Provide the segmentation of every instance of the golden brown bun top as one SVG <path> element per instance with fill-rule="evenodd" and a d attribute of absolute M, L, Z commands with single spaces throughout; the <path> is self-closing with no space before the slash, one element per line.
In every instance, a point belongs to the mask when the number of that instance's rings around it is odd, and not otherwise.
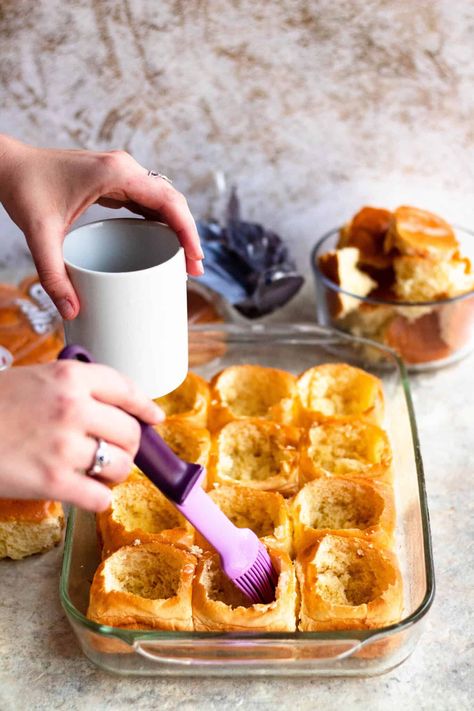
<path fill-rule="evenodd" d="M 31 522 L 37 522 L 48 518 L 62 516 L 63 513 L 61 504 L 55 501 L 39 500 L 0 499 L 0 521 Z"/>
<path fill-rule="evenodd" d="M 421 209 L 409 206 L 399 206 L 394 213 L 394 218 L 386 239 L 385 248 L 389 250 L 394 247 L 399 250 L 401 254 L 448 258 L 456 252 L 459 245 L 453 230 L 448 223 L 437 215 Z"/>
<path fill-rule="evenodd" d="M 354 247 L 360 250 L 360 264 L 378 269 L 383 269 L 389 266 L 391 261 L 390 256 L 386 254 L 384 247 L 384 241 L 392 219 L 392 213 L 386 209 L 376 208 L 365 206 L 353 218 L 351 222 L 341 230 L 338 248 L 345 247 Z"/>

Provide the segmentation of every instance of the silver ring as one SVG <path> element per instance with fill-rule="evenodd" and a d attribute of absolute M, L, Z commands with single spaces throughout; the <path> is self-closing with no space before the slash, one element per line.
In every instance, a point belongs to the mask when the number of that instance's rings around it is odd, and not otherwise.
<path fill-rule="evenodd" d="M 172 185 L 174 183 L 173 182 L 170 178 L 165 175 L 155 171 L 151 170 L 148 171 L 148 176 L 153 177 L 157 177 L 162 179 Z"/>
<path fill-rule="evenodd" d="M 88 476 L 96 476 L 100 475 L 103 469 L 110 463 L 111 459 L 108 444 L 104 440 L 99 438 L 97 441 L 97 446 L 92 465 L 87 471 Z"/>

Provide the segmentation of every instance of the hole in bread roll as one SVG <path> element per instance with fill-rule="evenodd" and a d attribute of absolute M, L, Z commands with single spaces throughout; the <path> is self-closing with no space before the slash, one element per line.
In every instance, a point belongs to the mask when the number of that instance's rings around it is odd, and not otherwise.
<path fill-rule="evenodd" d="M 240 607 L 250 608 L 253 604 L 230 580 L 223 572 L 220 567 L 220 560 L 218 556 L 214 555 L 207 560 L 202 574 L 201 581 L 205 588 L 207 595 L 210 600 L 222 602 L 228 606 L 233 608 Z"/>
<path fill-rule="evenodd" d="M 334 604 L 357 606 L 371 601 L 379 597 L 387 587 L 395 582 L 395 574 L 393 568 L 384 563 L 383 559 L 375 548 L 370 548 L 358 539 L 349 539 L 327 535 L 320 543 L 313 562 L 317 570 L 317 577 L 314 591 L 325 601 Z"/>
<path fill-rule="evenodd" d="M 270 408 L 285 398 L 291 397 L 293 393 L 293 383 L 292 376 L 288 373 L 274 369 L 255 366 L 237 366 L 226 369 L 219 377 L 216 386 L 220 396 L 222 404 L 228 407 L 232 414 L 236 417 L 262 417 L 266 416 Z"/>
<path fill-rule="evenodd" d="M 376 524 L 379 520 L 384 508 L 384 499 L 371 486 L 351 481 L 343 481 L 335 479 L 323 478 L 314 481 L 307 485 L 298 496 L 300 519 L 301 523 L 316 529 L 364 529 Z"/>
<path fill-rule="evenodd" d="M 240 528 L 249 528 L 260 538 L 271 535 L 275 532 L 275 528 L 280 524 L 281 514 L 281 507 L 285 505 L 282 497 L 275 493 L 255 491 L 250 489 L 231 486 L 223 486 L 211 492 L 211 497 L 234 525 Z"/>
<path fill-rule="evenodd" d="M 127 531 L 139 529 L 148 533 L 157 533 L 164 530 L 180 527 L 184 525 L 184 519 L 176 509 L 157 488 L 149 484 L 147 480 L 141 481 L 136 479 L 132 482 L 126 482 L 115 487 L 112 491 L 112 506 L 114 519 L 122 524 Z"/>
<path fill-rule="evenodd" d="M 254 423 L 236 421 L 228 424 L 221 431 L 219 436 L 218 467 L 219 475 L 242 483 L 261 482 L 278 475 L 290 472 L 290 468 L 295 466 L 297 454 L 294 446 L 286 440 L 283 430 L 276 424 L 265 422 Z"/>
<path fill-rule="evenodd" d="M 304 407 L 311 411 L 320 413 L 327 417 L 353 416 L 366 413 L 376 406 L 382 397 L 382 393 L 380 383 L 377 378 L 359 369 L 346 364 L 325 364 L 310 369 L 301 375 L 298 381 L 298 388 L 300 399 Z"/>
<path fill-rule="evenodd" d="M 348 422 L 326 423 L 316 423 L 310 428 L 308 433 L 309 445 L 306 451 L 311 462 L 314 466 L 333 474 L 347 474 L 352 473 L 363 474 L 377 465 L 388 466 L 391 458 L 389 443 L 385 432 L 378 427 L 362 420 L 352 420 Z"/>
<path fill-rule="evenodd" d="M 196 427 L 184 421 L 172 421 L 163 422 L 156 426 L 156 430 L 168 445 L 180 459 L 188 462 L 199 463 L 206 466 L 210 447 L 210 436 L 208 431 L 202 428 Z"/>
<path fill-rule="evenodd" d="M 165 599 L 174 597 L 177 593 L 180 583 L 180 575 L 182 564 L 182 556 L 179 555 L 179 551 L 174 551 L 170 545 L 165 553 L 159 552 L 142 551 L 137 548 L 131 557 L 127 549 L 122 549 L 109 558 L 104 569 L 106 592 L 117 590 L 133 594 L 143 598 L 156 599 Z"/>

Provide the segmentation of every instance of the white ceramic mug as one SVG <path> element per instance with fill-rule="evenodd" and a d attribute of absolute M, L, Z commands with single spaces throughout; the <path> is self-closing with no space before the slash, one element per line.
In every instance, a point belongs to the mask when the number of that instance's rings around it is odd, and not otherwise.
<path fill-rule="evenodd" d="M 109 365 L 132 378 L 148 396 L 155 398 L 171 392 L 185 379 L 188 367 L 186 273 L 184 253 L 174 232 L 167 226 L 157 222 L 131 218 L 118 218 L 91 223 L 72 230 L 65 238 L 63 252 L 67 270 L 80 301 L 80 314 L 73 320 L 64 323 L 67 344 L 76 343 L 86 348 L 97 362 Z"/>

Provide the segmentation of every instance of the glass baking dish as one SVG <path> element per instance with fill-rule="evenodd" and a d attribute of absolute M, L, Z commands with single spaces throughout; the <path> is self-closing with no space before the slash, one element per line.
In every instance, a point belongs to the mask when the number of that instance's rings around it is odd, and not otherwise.
<path fill-rule="evenodd" d="M 342 333 L 312 325 L 262 326 L 218 325 L 193 327 L 190 332 L 190 363 L 193 370 L 207 379 L 221 368 L 238 363 L 254 363 L 286 369 L 296 373 L 321 362 L 349 362 L 375 373 L 383 380 L 386 402 L 386 428 L 390 436 L 394 453 L 394 484 L 397 509 L 396 549 L 402 573 L 404 589 L 404 611 L 402 620 L 397 624 L 377 630 L 303 633 L 199 633 L 128 630 L 99 625 L 85 618 L 91 581 L 99 560 L 94 515 L 72 508 L 68 521 L 60 585 L 61 602 L 86 656 L 101 669 L 127 675 L 250 675 L 369 676 L 383 673 L 402 663 L 413 650 L 421 633 L 424 619 L 434 597 L 434 578 L 428 513 L 422 463 L 410 390 L 404 366 L 396 355 L 382 346 L 372 345 L 384 351 L 380 370 L 364 361 L 365 345 L 363 341 Z"/>

